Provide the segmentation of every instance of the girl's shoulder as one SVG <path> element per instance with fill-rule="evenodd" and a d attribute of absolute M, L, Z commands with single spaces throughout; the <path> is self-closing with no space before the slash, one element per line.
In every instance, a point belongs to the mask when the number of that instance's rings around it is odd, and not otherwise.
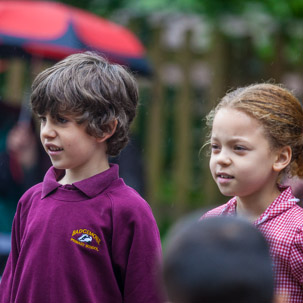
<path fill-rule="evenodd" d="M 290 210 L 289 214 L 290 213 L 289 215 L 292 220 L 293 221 L 297 222 L 297 225 L 302 227 L 301 228 L 303 231 L 303 207 L 297 204 Z"/>
<path fill-rule="evenodd" d="M 207 217 L 211 217 L 225 215 L 233 215 L 235 214 L 236 206 L 236 199 L 235 197 L 231 199 L 226 203 L 208 211 L 200 218 L 202 219 Z"/>

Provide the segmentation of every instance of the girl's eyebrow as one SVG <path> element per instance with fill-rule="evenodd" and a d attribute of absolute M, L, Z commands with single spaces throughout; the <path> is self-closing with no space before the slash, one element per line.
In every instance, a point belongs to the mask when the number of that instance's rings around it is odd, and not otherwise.
<path fill-rule="evenodd" d="M 247 143 L 251 142 L 243 137 L 239 136 L 237 137 L 235 137 L 230 140 L 232 142 L 237 142 L 241 141 L 242 142 L 247 142 Z"/>
<path fill-rule="evenodd" d="M 241 136 L 237 136 L 235 137 L 234 137 L 228 140 L 228 142 L 233 143 L 241 142 L 250 143 L 250 141 Z M 215 140 L 220 141 L 216 136 L 211 136 L 210 140 Z"/>

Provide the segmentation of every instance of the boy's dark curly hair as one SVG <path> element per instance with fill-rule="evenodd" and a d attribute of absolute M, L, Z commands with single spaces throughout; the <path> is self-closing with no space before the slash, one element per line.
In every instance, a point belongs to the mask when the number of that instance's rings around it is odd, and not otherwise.
<path fill-rule="evenodd" d="M 115 132 L 107 141 L 107 154 L 111 156 L 116 156 L 124 148 L 128 141 L 129 127 L 136 114 L 136 109 L 138 101 L 138 89 L 137 84 L 134 78 L 127 69 L 117 64 L 113 64 L 109 62 L 101 56 L 92 52 L 85 52 L 71 55 L 40 73 L 35 79 L 32 85 L 31 106 L 34 113 L 41 115 L 49 114 L 54 118 L 60 115 L 71 115 L 80 124 L 85 123 L 87 134 L 97 137 L 102 137 L 105 132 L 111 132 L 111 122 L 117 119 L 117 127 Z"/>

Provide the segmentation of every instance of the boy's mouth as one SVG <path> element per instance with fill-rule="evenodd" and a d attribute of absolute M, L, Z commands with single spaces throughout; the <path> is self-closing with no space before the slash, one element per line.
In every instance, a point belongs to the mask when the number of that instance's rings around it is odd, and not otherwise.
<path fill-rule="evenodd" d="M 227 179 L 233 179 L 234 177 L 225 173 L 218 173 L 217 176 L 218 178 Z"/>
<path fill-rule="evenodd" d="M 47 148 L 51 151 L 61 151 L 64 149 L 57 147 L 49 147 Z"/>
<path fill-rule="evenodd" d="M 61 148 L 58 146 L 51 144 L 45 144 L 46 147 L 48 151 L 52 152 L 56 152 L 61 151 L 64 149 L 62 148 Z"/>

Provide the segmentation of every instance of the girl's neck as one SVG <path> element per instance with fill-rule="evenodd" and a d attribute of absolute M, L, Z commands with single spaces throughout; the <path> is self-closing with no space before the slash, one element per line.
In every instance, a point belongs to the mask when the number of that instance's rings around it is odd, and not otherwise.
<path fill-rule="evenodd" d="M 263 193 L 265 192 L 259 193 L 255 193 L 254 195 L 243 197 L 237 197 L 237 206 L 236 210 L 238 216 L 246 217 L 249 221 L 253 222 L 259 218 L 265 211 L 268 207 L 280 194 L 280 192 L 276 184 L 270 191 Z"/>

